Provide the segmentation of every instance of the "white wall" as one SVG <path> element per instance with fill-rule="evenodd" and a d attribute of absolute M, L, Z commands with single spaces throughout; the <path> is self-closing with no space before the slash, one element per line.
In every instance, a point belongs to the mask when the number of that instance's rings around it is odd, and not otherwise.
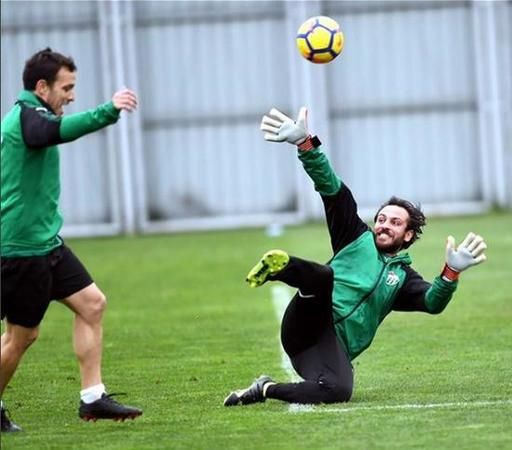
<path fill-rule="evenodd" d="M 2 1 L 1 110 L 4 116 L 20 88 L 24 61 L 34 52 L 46 46 L 73 56 L 78 66 L 77 100 L 68 113 L 88 108 L 108 99 L 120 84 L 130 85 L 140 93 L 140 112 L 124 117 L 120 124 L 62 147 L 62 207 L 66 218 L 65 235 L 80 235 L 262 225 L 274 222 L 292 223 L 322 215 L 320 202 L 298 163 L 292 146 L 266 144 L 259 131 L 260 116 L 275 106 L 294 116 L 302 103 L 310 106 L 311 130 L 319 134 L 335 166 L 355 194 L 366 217 L 392 193 L 424 204 L 428 212 L 445 214 L 483 211 L 493 203 L 511 207 L 512 134 L 511 115 L 512 95 L 512 2 L 326 2 L 232 1 L 204 2 L 50 2 Z M 346 38 L 344 53 L 330 65 L 316 66 L 300 58 L 294 47 L 294 34 L 302 20 L 317 14 L 328 14 L 340 22 Z"/>

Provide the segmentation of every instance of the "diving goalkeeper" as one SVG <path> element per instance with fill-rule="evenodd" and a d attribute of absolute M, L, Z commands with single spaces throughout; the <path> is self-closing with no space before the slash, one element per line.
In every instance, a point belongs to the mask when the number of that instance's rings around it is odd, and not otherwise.
<path fill-rule="evenodd" d="M 381 322 L 391 311 L 420 311 L 432 314 L 440 314 L 450 301 L 457 287 L 459 274 L 470 267 L 485 261 L 486 245 L 482 237 L 470 232 L 457 248 L 453 236 L 447 238 L 444 269 L 431 283 L 427 282 L 410 266 L 412 260 L 407 253 L 401 253 L 418 239 L 426 222 L 425 217 L 419 206 L 394 196 L 381 206 L 375 215 L 373 230 L 358 216 L 356 203 L 350 190 L 336 174 L 322 150 L 319 139 L 310 135 L 307 128 L 307 108 L 301 108 L 296 122 L 274 108 L 262 120 L 261 129 L 267 142 L 287 142 L 298 147 L 298 157 L 323 201 L 333 254 L 328 264 L 321 264 L 292 256 L 281 250 L 269 250 L 249 273 L 246 279 L 251 287 L 258 287 L 268 281 L 281 281 L 297 289 L 284 315 L 281 326 L 281 340 L 294 368 L 304 381 L 293 383 L 277 383 L 268 376 L 261 376 L 247 388 L 230 393 L 224 401 L 225 406 L 244 405 L 263 401 L 270 398 L 292 403 L 310 404 L 344 402 L 349 401 L 352 395 L 354 382 L 352 360 L 369 347 Z"/>

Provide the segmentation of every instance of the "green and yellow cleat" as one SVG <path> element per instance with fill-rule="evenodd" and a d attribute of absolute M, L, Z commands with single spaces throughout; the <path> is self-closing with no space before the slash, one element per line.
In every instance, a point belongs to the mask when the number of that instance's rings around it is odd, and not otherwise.
<path fill-rule="evenodd" d="M 251 269 L 245 280 L 249 283 L 250 287 L 258 287 L 265 283 L 270 275 L 274 275 L 281 271 L 288 263 L 290 258 L 288 254 L 281 250 L 276 249 L 266 252 L 258 263 Z"/>

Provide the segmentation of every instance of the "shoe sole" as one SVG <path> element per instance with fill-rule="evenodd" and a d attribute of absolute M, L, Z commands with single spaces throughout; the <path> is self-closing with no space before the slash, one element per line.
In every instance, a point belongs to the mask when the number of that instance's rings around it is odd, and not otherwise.
<path fill-rule="evenodd" d="M 133 420 L 142 415 L 142 413 L 131 413 L 133 414 L 122 415 L 124 416 L 106 417 L 97 417 L 92 415 L 88 415 L 80 416 L 81 419 L 88 422 L 90 421 L 95 422 L 98 420 L 108 420 L 119 421 L 123 422 L 128 419 L 129 419 Z"/>
<path fill-rule="evenodd" d="M 3 429 L 2 428 L 1 433 L 15 433 L 23 431 L 21 427 L 13 428 L 15 427 L 9 427 L 11 428 Z"/>
<path fill-rule="evenodd" d="M 249 283 L 250 287 L 258 287 L 265 283 L 269 275 L 274 275 L 282 270 L 288 264 L 289 260 L 288 254 L 280 250 L 271 250 L 265 254 L 259 262 L 254 266 L 246 277 L 246 281 Z"/>

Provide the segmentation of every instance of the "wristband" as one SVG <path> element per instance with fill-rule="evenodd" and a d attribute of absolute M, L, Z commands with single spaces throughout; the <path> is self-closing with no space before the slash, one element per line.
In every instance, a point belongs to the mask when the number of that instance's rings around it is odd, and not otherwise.
<path fill-rule="evenodd" d="M 441 274 L 441 278 L 446 281 L 451 282 L 457 281 L 460 273 L 460 272 L 456 271 L 448 266 L 446 263 Z"/>
<path fill-rule="evenodd" d="M 298 145 L 298 149 L 302 151 L 308 151 L 318 147 L 321 145 L 321 142 L 317 136 L 313 136 L 309 135 L 304 142 Z"/>

